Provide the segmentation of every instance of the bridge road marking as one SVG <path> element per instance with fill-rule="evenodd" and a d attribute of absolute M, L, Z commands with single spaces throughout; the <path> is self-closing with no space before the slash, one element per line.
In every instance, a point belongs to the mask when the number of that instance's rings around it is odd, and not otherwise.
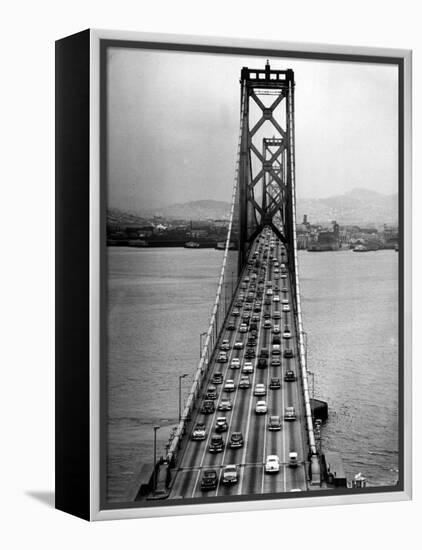
<path fill-rule="evenodd" d="M 212 417 L 210 428 L 206 443 L 201 460 L 197 476 L 195 482 L 192 494 L 191 496 L 194 497 L 196 491 L 204 461 L 207 451 L 213 428 L 218 411 L 218 407 L 217 405 Z M 234 346 L 232 346 L 229 352 L 228 362 L 227 362 L 225 370 L 225 374 L 223 379 L 222 388 L 224 387 L 224 382 L 228 379 L 228 375 L 230 367 L 230 364 L 234 350 Z M 241 322 L 240 321 L 242 314 L 244 310 L 245 301 L 243 301 L 242 307 L 237 309 L 241 309 L 238 322 L 233 341 L 236 341 L 238 334 L 242 334 L 239 331 Z M 247 269 L 247 263 L 239 276 L 242 280 L 245 276 L 245 272 Z M 218 346 L 226 331 L 226 327 L 222 335 L 216 344 Z M 212 371 L 215 369 L 216 361 L 214 360 Z M 221 401 L 221 393 L 218 402 Z M 234 408 L 234 403 L 232 407 L 232 413 Z M 248 284 L 248 290 L 250 284 L 250 280 Z M 225 320 L 225 326 L 227 321 L 227 317 Z M 218 484 L 217 487 L 218 490 Z"/>
<path fill-rule="evenodd" d="M 265 298 L 265 287 L 267 279 L 268 271 L 266 269 L 264 280 L 264 290 L 263 295 L 261 299 L 261 308 L 259 326 L 256 350 L 256 355 L 254 363 L 254 369 L 251 393 L 249 401 L 246 430 L 244 442 L 244 447 L 242 455 L 242 465 L 246 464 L 246 456 L 248 448 L 252 404 L 254 399 L 253 390 L 255 383 L 257 371 L 257 361 L 259 356 L 261 335 L 263 334 L 263 310 L 264 306 L 263 302 Z M 241 469 L 239 487 L 238 491 L 238 495 L 242 494 L 243 483 L 246 472 L 246 466 Z M 260 259 L 262 262 L 262 257 L 260 254 Z"/>

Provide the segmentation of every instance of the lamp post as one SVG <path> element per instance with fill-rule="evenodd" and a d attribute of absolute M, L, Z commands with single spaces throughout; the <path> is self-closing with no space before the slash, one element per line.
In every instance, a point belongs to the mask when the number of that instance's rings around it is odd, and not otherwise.
<path fill-rule="evenodd" d="M 179 424 L 181 420 L 181 383 L 182 379 L 189 375 L 186 372 L 185 374 L 179 375 Z"/>
<path fill-rule="evenodd" d="M 160 425 L 155 425 L 154 427 L 153 425 L 154 437 L 154 455 L 153 474 L 153 493 L 155 493 L 157 481 L 156 464 L 157 461 L 156 456 L 156 433 L 159 428 L 160 430 Z"/>
<path fill-rule="evenodd" d="M 207 334 L 207 331 L 206 331 L 200 334 L 200 359 L 202 356 L 202 347 L 203 349 L 202 342 L 202 337 Z"/>
<path fill-rule="evenodd" d="M 307 332 L 303 331 L 302 332 L 302 333 L 305 337 L 305 358 L 306 370 L 308 366 L 308 353 L 307 355 L 308 349 L 308 336 Z"/>

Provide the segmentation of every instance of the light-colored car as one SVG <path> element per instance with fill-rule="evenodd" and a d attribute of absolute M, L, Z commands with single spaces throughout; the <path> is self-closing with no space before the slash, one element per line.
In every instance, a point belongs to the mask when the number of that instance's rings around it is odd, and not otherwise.
<path fill-rule="evenodd" d="M 280 355 L 281 353 L 281 346 L 278 344 L 273 344 L 271 349 L 272 355 Z"/>
<path fill-rule="evenodd" d="M 250 374 L 253 373 L 254 369 L 252 362 L 246 360 L 242 369 L 242 373 L 246 374 Z"/>
<path fill-rule="evenodd" d="M 222 478 L 222 483 L 225 484 L 229 485 L 237 483 L 239 478 L 238 466 L 234 464 L 224 466 Z"/>
<path fill-rule="evenodd" d="M 239 388 L 244 389 L 248 389 L 250 386 L 250 381 L 248 376 L 246 375 L 242 375 L 239 382 Z"/>
<path fill-rule="evenodd" d="M 244 345 L 242 341 L 236 341 L 234 345 L 234 349 L 243 349 Z"/>
<path fill-rule="evenodd" d="M 272 331 L 275 334 L 279 334 L 280 332 L 280 325 L 274 325 Z"/>
<path fill-rule="evenodd" d="M 227 392 L 231 392 L 235 391 L 235 387 L 234 380 L 230 379 L 228 380 L 226 380 L 226 382 L 224 386 L 224 391 Z"/>
<path fill-rule="evenodd" d="M 276 415 L 272 415 L 269 417 L 268 424 L 268 429 L 271 431 L 277 431 L 281 430 L 281 421 L 280 416 Z"/>
<path fill-rule="evenodd" d="M 268 473 L 278 473 L 280 469 L 280 460 L 278 456 L 276 455 L 268 455 L 266 460 L 265 467 L 265 472 Z"/>
<path fill-rule="evenodd" d="M 281 318 L 281 313 L 279 311 L 275 311 L 273 314 L 273 319 L 276 320 Z"/>
<path fill-rule="evenodd" d="M 206 436 L 206 432 L 205 425 L 203 422 L 198 422 L 194 428 L 192 432 L 191 439 L 195 441 L 196 440 L 205 440 Z"/>
<path fill-rule="evenodd" d="M 268 296 L 270 296 L 274 293 L 273 292 L 272 288 L 268 288 L 266 292 L 267 297 Z"/>
<path fill-rule="evenodd" d="M 284 419 L 285 421 L 289 421 L 296 420 L 296 416 L 295 409 L 293 406 L 289 406 L 285 408 Z"/>
<path fill-rule="evenodd" d="M 256 414 L 266 414 L 268 411 L 268 407 L 266 401 L 262 400 L 258 400 L 256 404 L 255 411 Z"/>
<path fill-rule="evenodd" d="M 271 320 L 267 319 L 264 322 L 264 329 L 271 329 L 272 327 L 272 325 Z"/>
<path fill-rule="evenodd" d="M 280 300 L 280 298 L 276 293 L 273 297 L 273 302 L 279 302 Z"/>
<path fill-rule="evenodd" d="M 265 385 L 262 383 L 258 383 L 255 385 L 254 394 L 254 395 L 259 396 L 265 396 L 267 392 L 266 391 Z"/>
<path fill-rule="evenodd" d="M 287 304 L 283 305 L 282 308 L 283 312 L 289 312 L 290 310 L 290 306 Z"/>
<path fill-rule="evenodd" d="M 239 332 L 242 333 L 246 333 L 248 331 L 248 327 L 246 323 L 241 323 L 239 328 Z"/>
<path fill-rule="evenodd" d="M 283 333 L 283 338 L 288 339 L 290 339 L 292 335 L 290 329 L 285 329 Z"/>
<path fill-rule="evenodd" d="M 218 410 L 223 411 L 227 411 L 232 409 L 232 404 L 230 400 L 228 399 L 221 399 L 221 400 L 218 406 Z"/>
<path fill-rule="evenodd" d="M 217 360 L 217 362 L 221 363 L 228 362 L 227 353 L 222 351 L 222 352 L 219 353 Z"/>
<path fill-rule="evenodd" d="M 288 305 L 289 304 L 289 300 L 285 298 L 282 300 L 282 304 L 284 305 Z"/>
<path fill-rule="evenodd" d="M 289 467 L 296 468 L 298 465 L 298 453 L 293 451 L 292 451 L 290 452 L 289 453 Z"/>
<path fill-rule="evenodd" d="M 230 368 L 233 369 L 239 369 L 240 367 L 240 359 L 238 358 L 232 358 L 231 362 L 230 363 Z"/>

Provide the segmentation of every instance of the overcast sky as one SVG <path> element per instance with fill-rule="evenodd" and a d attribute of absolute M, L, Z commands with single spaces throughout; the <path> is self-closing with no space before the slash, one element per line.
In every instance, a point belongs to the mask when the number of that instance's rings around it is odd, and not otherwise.
<path fill-rule="evenodd" d="M 267 58 L 167 52 L 119 48 L 109 48 L 108 53 L 108 144 L 109 206 L 133 211 L 146 207 L 157 207 L 175 203 L 206 199 L 229 201 L 231 196 L 239 129 L 240 93 L 239 76 L 242 67 L 263 68 Z M 389 194 L 397 192 L 398 150 L 398 117 L 397 68 L 391 66 L 270 58 L 271 67 L 279 69 L 292 68 L 295 72 L 296 179 L 298 197 L 318 198 L 345 193 L 358 187 Z"/>

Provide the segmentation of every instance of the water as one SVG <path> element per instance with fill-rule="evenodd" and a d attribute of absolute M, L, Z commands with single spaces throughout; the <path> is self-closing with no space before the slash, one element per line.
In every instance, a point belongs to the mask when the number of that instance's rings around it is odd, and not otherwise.
<path fill-rule="evenodd" d="M 183 381 L 185 392 L 190 387 L 199 356 L 199 334 L 207 330 L 223 256 L 221 251 L 206 249 L 193 250 L 178 248 L 152 249 L 109 248 L 109 304 L 108 365 L 109 411 L 108 434 L 109 442 L 107 492 L 110 501 L 125 501 L 139 466 L 153 462 L 152 424 L 161 424 L 158 434 L 158 455 L 163 454 L 171 429 L 178 419 L 178 374 L 190 373 Z M 329 420 L 323 430 L 323 447 L 341 452 L 348 479 L 361 470 L 371 485 L 387 485 L 396 483 L 398 463 L 398 430 L 397 417 L 398 395 L 398 255 L 392 251 L 354 253 L 350 251 L 311 253 L 300 251 L 299 256 L 304 326 L 308 333 L 308 368 L 315 373 L 315 396 L 329 403 Z"/>

